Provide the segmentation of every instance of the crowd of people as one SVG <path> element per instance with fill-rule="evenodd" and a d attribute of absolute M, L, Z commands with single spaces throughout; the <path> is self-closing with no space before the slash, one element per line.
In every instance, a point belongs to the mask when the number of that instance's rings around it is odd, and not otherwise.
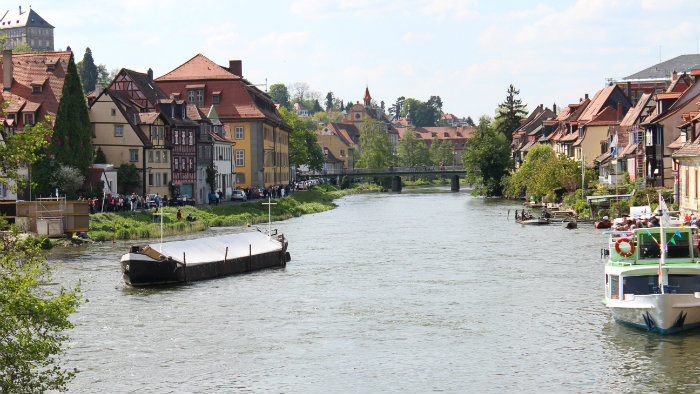
<path fill-rule="evenodd" d="M 132 192 L 131 195 L 115 194 L 108 194 L 86 199 L 80 198 L 78 200 L 87 200 L 88 202 L 91 214 L 103 212 L 121 212 L 134 211 L 146 209 L 159 209 L 161 205 L 165 206 L 169 206 L 175 205 L 172 196 L 161 196 L 158 194 L 150 194 L 140 195 Z M 256 188 L 252 187 L 240 189 L 245 192 L 247 201 L 258 198 L 282 198 L 297 190 L 300 190 L 300 184 L 295 181 L 287 185 L 277 185 L 264 188 Z M 221 191 L 209 192 L 207 195 L 207 203 L 210 205 L 219 205 L 224 201 L 225 197 Z"/>

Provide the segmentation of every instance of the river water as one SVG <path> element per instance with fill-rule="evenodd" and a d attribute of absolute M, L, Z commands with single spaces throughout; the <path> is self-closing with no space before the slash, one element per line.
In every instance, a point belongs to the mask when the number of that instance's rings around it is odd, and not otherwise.
<path fill-rule="evenodd" d="M 68 388 L 70 393 L 209 393 L 218 392 L 285 393 L 467 393 L 577 393 L 700 392 L 700 331 L 661 337 L 615 323 L 603 305 L 603 266 L 599 258 L 606 236 L 589 226 L 567 231 L 559 226 L 526 227 L 512 222 L 513 210 L 521 207 L 513 202 L 472 197 L 466 191 L 452 193 L 445 187 L 406 189 L 400 194 L 364 194 L 338 199 L 338 209 L 273 224 L 288 236 L 292 260 L 283 268 L 166 288 L 136 289 L 123 285 L 118 260 L 133 242 L 121 242 L 55 251 L 49 260 L 62 262 L 56 281 L 70 285 L 80 279 L 87 302 L 76 313 L 66 365 L 82 370 Z"/>

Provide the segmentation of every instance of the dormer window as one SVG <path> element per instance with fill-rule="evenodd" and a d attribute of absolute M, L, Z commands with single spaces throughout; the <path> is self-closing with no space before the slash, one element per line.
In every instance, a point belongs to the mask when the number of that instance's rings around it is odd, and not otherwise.
<path fill-rule="evenodd" d="M 33 125 L 34 123 L 34 114 L 32 113 L 25 113 L 24 116 L 24 124 L 27 125 Z"/>
<path fill-rule="evenodd" d="M 212 98 L 212 102 L 214 105 L 218 105 L 220 102 L 220 95 L 218 94 L 213 94 Z"/>
<path fill-rule="evenodd" d="M 43 90 L 41 85 L 35 85 L 33 86 L 32 87 L 32 94 L 41 94 Z"/>

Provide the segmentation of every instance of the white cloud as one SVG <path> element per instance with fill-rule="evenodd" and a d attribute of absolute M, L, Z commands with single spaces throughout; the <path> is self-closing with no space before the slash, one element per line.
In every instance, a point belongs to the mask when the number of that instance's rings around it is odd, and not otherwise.
<path fill-rule="evenodd" d="M 425 0 L 421 10 L 424 15 L 450 16 L 453 19 L 461 19 L 478 15 L 476 8 L 476 2 L 469 0 Z"/>
<path fill-rule="evenodd" d="M 429 32 L 406 32 L 402 37 L 402 41 L 408 44 L 425 44 L 430 42 L 436 39 L 436 34 Z"/>

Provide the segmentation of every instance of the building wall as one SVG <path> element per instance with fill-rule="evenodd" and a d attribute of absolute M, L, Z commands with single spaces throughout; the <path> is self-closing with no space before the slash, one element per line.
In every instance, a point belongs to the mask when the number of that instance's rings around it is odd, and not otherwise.
<path fill-rule="evenodd" d="M 146 160 L 145 183 L 147 193 L 152 194 L 158 193 L 162 196 L 170 194 L 168 183 L 173 180 L 171 167 L 172 153 L 167 144 L 167 127 L 161 118 L 157 118 L 152 125 L 142 125 L 140 126 L 145 135 L 150 137 L 151 143 L 154 145 L 149 149 L 145 149 Z"/>
<path fill-rule="evenodd" d="M 137 169 L 143 171 L 143 144 L 128 122 L 108 95 L 105 94 L 100 96 L 90 109 L 89 114 L 93 129 L 93 135 L 92 142 L 95 148 L 100 147 L 104 152 L 108 163 L 113 164 L 117 167 L 125 163 L 131 163 L 135 165 Z M 138 149 L 138 160 L 134 161 L 130 160 L 130 149 Z M 115 128 L 119 124 L 122 128 L 122 136 L 115 136 Z"/>
<path fill-rule="evenodd" d="M 236 174 L 235 177 L 235 185 L 238 187 L 243 187 L 262 186 L 260 185 L 253 185 L 251 178 L 251 172 L 252 166 L 250 153 L 251 151 L 251 128 L 249 122 L 229 122 L 225 124 L 231 131 L 231 135 L 235 143 L 233 147 L 233 160 Z M 241 163 L 236 163 L 236 151 L 240 150 L 244 151 L 244 160 L 243 165 L 238 165 Z M 237 138 L 236 131 L 236 127 L 243 127 L 243 138 Z M 242 177 L 238 175 L 242 173 Z"/>
<path fill-rule="evenodd" d="M 5 29 L 0 29 L 0 36 L 7 34 L 5 45 L 5 49 L 14 49 L 20 44 L 24 43 L 29 44 L 33 52 L 37 52 L 54 51 L 54 43 L 53 28 L 46 28 L 21 26 L 20 27 Z"/>
<path fill-rule="evenodd" d="M 322 134 L 317 136 L 319 142 L 327 149 L 331 152 L 333 156 L 343 161 L 343 168 L 348 169 L 354 168 L 354 163 L 352 163 L 351 154 L 352 148 L 347 146 L 337 135 L 333 134 Z"/>
<path fill-rule="evenodd" d="M 678 158 L 679 168 L 679 208 L 681 214 L 688 213 L 700 214 L 700 157 L 694 158 Z"/>
<path fill-rule="evenodd" d="M 604 125 L 600 126 L 585 126 L 585 135 L 583 141 L 581 142 L 581 146 L 585 161 L 587 166 L 592 166 L 595 158 L 601 155 L 601 141 L 606 141 L 608 133 L 609 125 Z M 575 159 L 580 160 L 580 156 Z"/>

